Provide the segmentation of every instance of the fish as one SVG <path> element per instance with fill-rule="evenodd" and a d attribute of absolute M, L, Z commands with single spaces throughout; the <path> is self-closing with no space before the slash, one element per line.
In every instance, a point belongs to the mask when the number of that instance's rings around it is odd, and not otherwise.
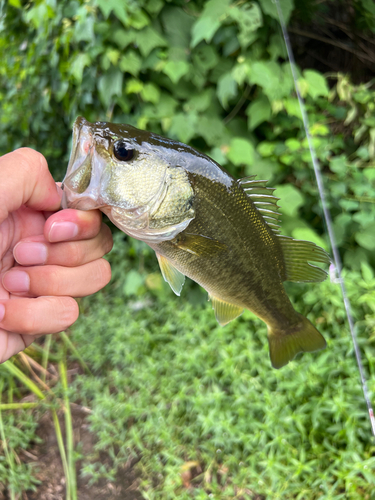
<path fill-rule="evenodd" d="M 74 123 L 72 149 L 66 174 L 63 183 L 63 207 L 84 210 L 100 209 L 121 230 L 131 237 L 144 241 L 155 251 L 163 278 L 176 294 L 180 295 L 186 276 L 198 283 L 208 292 L 219 325 L 225 325 L 236 318 L 247 308 L 267 324 L 269 349 L 272 367 L 282 368 L 299 353 L 316 351 L 326 347 L 326 340 L 307 318 L 295 310 L 286 293 L 283 282 L 320 282 L 326 278 L 327 272 L 316 264 L 330 264 L 330 258 L 326 251 L 312 242 L 294 239 L 280 234 L 278 200 L 266 181 L 252 176 L 236 179 L 210 157 L 187 145 L 129 125 L 104 122 L 91 123 L 79 116 Z"/>

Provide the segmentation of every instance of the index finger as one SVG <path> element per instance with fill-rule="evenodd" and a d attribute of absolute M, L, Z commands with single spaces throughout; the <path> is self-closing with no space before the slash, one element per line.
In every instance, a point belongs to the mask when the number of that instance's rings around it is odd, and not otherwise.
<path fill-rule="evenodd" d="M 51 174 L 48 169 L 47 163 L 43 155 L 32 149 L 28 148 L 22 148 L 0 157 L 0 224 L 7 218 L 9 213 L 14 211 L 24 205 L 39 211 L 55 211 L 60 208 L 61 198 Z"/>

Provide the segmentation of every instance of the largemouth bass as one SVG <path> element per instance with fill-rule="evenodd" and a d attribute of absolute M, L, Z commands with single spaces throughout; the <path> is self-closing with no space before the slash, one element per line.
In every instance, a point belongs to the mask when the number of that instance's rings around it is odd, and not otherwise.
<path fill-rule="evenodd" d="M 308 319 L 295 311 L 284 289 L 283 281 L 318 282 L 325 279 L 327 272 L 309 262 L 329 264 L 329 255 L 321 248 L 310 242 L 297 240 L 279 234 L 277 199 L 264 180 L 258 180 L 253 177 L 237 180 L 207 156 L 186 145 L 131 126 L 102 122 L 90 123 L 80 116 L 74 123 L 72 152 L 63 185 L 64 192 L 63 207 L 85 210 L 100 208 L 114 224 L 127 234 L 145 242 L 155 250 L 163 277 L 178 296 L 187 275 L 207 290 L 218 322 L 224 325 L 239 316 L 246 307 L 267 324 L 270 355 L 273 367 L 280 368 L 294 358 L 297 353 L 319 350 L 325 347 L 325 340 Z"/>

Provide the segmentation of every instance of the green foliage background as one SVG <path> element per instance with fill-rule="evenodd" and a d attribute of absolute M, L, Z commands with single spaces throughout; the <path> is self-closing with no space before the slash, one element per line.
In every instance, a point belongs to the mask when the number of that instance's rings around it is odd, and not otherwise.
<path fill-rule="evenodd" d="M 115 235 L 118 246 L 110 258 L 115 278 L 106 291 L 82 303 L 83 319 L 73 329 L 73 338 L 98 375 L 97 384 L 85 377 L 76 382 L 80 394 L 94 410 L 92 426 L 99 436 L 98 448 L 111 449 L 115 467 L 110 472 L 91 464 L 85 470 L 95 478 L 102 473 L 112 477 L 131 452 L 143 456 L 139 464 L 145 498 L 235 498 L 254 498 L 256 493 L 269 498 L 373 498 L 375 474 L 368 428 L 337 285 L 288 287 L 298 309 L 319 323 L 328 338 L 334 338 L 327 352 L 295 362 L 279 373 L 271 372 L 267 358 L 264 327 L 248 314 L 225 329 L 218 329 L 200 290 L 190 284 L 182 299 L 176 301 L 162 284 L 150 252 L 137 242 L 124 242 L 121 233 Z M 72 121 L 80 114 L 90 121 L 105 120 L 129 123 L 190 144 L 211 156 L 237 177 L 255 174 L 270 181 L 281 200 L 284 233 L 328 247 L 300 112 L 273 1 L 177 0 L 43 0 L 34 2 L 0 1 L 0 155 L 20 146 L 33 146 L 46 156 L 57 181 L 61 179 L 67 166 Z M 312 127 L 311 132 L 322 168 L 338 244 L 347 272 L 351 296 L 361 328 L 366 368 L 373 374 L 375 229 L 375 90 L 373 82 L 351 84 L 350 76 L 339 74 L 325 76 L 313 69 L 299 71 L 299 86 L 306 103 Z M 184 491 L 180 479 L 181 463 L 195 459 L 205 471 L 192 490 Z M 365 0 L 352 2 L 358 24 L 371 34 L 375 29 L 373 4 Z M 305 17 L 320 4 L 280 0 L 284 15 Z M 127 421 L 135 422 L 128 432 L 124 427 Z"/>

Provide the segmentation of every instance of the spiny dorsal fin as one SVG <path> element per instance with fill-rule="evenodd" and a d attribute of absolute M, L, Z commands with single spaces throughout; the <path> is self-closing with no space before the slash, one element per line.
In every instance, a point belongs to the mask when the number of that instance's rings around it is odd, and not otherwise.
<path fill-rule="evenodd" d="M 158 260 L 161 272 L 164 279 L 170 286 L 176 295 L 180 296 L 181 291 L 185 280 L 185 276 L 179 271 L 163 256 L 157 253 L 156 254 Z"/>
<path fill-rule="evenodd" d="M 209 296 L 212 302 L 212 306 L 215 312 L 215 315 L 217 320 L 222 327 L 243 313 L 243 308 L 227 302 L 212 296 Z"/>
<path fill-rule="evenodd" d="M 274 188 L 270 188 L 266 186 L 268 181 L 266 180 L 255 179 L 256 176 L 250 176 L 239 180 L 238 183 L 255 205 L 258 211 L 259 211 L 270 228 L 276 233 L 280 232 L 279 223 L 279 216 L 281 215 L 278 211 L 279 208 L 277 204 L 279 198 L 273 196 Z"/>
<path fill-rule="evenodd" d="M 326 271 L 316 266 L 310 264 L 309 262 L 315 262 L 329 264 L 330 262 L 330 258 L 326 251 L 312 242 L 301 240 L 296 240 L 290 237 L 278 235 L 279 241 L 282 248 L 286 272 L 286 276 L 285 280 L 296 282 L 319 282 L 324 280 L 327 275 Z"/>

